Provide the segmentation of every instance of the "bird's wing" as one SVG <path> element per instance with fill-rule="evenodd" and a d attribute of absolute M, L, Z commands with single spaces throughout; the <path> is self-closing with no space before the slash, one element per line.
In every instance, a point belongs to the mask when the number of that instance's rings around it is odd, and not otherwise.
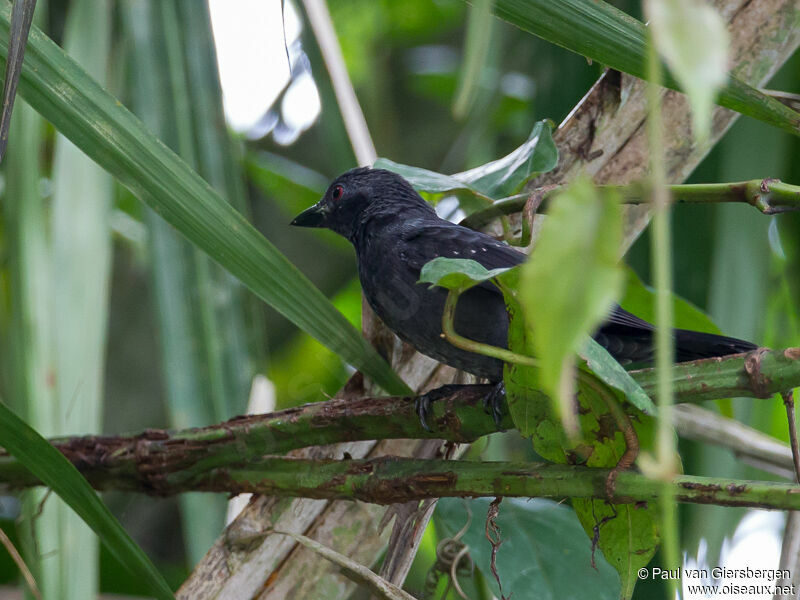
<path fill-rule="evenodd" d="M 527 259 L 527 255 L 485 234 L 447 222 L 435 223 L 424 221 L 410 220 L 404 224 L 400 237 L 402 241 L 399 249 L 400 257 L 411 269 L 420 270 L 424 264 L 437 257 L 460 258 L 472 259 L 488 269 L 517 266 Z M 650 332 L 654 329 L 651 324 L 615 305 L 602 327 L 614 329 L 641 330 Z M 494 285 L 487 282 L 480 287 L 500 293 Z"/>
<path fill-rule="evenodd" d="M 435 223 L 417 223 L 409 220 L 404 226 L 401 235 L 402 244 L 400 248 L 401 258 L 411 269 L 420 269 L 428 262 L 438 257 L 472 259 L 488 269 L 517 266 L 526 260 L 526 255 L 503 243 L 497 241 L 488 235 L 447 222 Z"/>

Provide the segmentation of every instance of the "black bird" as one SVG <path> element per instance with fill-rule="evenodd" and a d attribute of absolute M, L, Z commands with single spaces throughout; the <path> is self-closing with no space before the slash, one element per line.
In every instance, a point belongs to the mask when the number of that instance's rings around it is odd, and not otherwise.
<path fill-rule="evenodd" d="M 374 311 L 393 332 L 420 352 L 446 364 L 498 383 L 502 382 L 502 361 L 456 348 L 441 336 L 442 314 L 447 290 L 418 283 L 421 267 L 436 257 L 473 259 L 488 269 L 514 266 L 525 261 L 528 256 L 487 235 L 452 223 L 438 217 L 434 210 L 402 176 L 382 169 L 358 168 L 344 173 L 333 182 L 319 202 L 296 217 L 291 225 L 310 227 L 326 227 L 347 238 L 355 248 L 363 293 Z M 507 347 L 508 317 L 502 295 L 492 283 L 475 287 L 460 296 L 455 314 L 455 330 L 462 336 L 496 346 Z M 593 336 L 621 364 L 646 363 L 653 359 L 653 326 L 616 305 L 607 320 Z M 678 329 L 674 332 L 677 362 L 744 352 L 757 348 L 753 343 L 717 335 Z"/>

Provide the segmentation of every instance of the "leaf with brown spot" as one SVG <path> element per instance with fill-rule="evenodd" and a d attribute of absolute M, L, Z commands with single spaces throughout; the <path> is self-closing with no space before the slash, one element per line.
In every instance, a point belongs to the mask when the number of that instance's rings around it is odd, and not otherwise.
<path fill-rule="evenodd" d="M 537 369 L 518 365 L 506 365 L 504 375 L 509 409 L 516 426 L 525 437 L 531 438 L 534 450 L 547 460 L 561 464 L 584 464 L 591 467 L 614 467 L 619 461 L 627 448 L 624 438 L 604 399 L 587 387 L 579 386 L 577 416 L 581 431 L 579 440 L 570 441 L 564 433 L 551 401 L 541 392 Z M 647 565 L 657 549 L 659 543 L 657 509 L 653 506 L 621 506 L 614 512 L 604 500 L 573 499 L 573 506 L 585 532 L 619 574 L 622 583 L 621 598 L 629 598 L 633 592 L 638 569 Z M 615 399 L 628 415 L 639 440 L 641 448 L 651 450 L 654 446 L 654 419 L 628 403 L 620 390 L 605 386 L 606 393 Z M 528 330 L 523 324 L 519 306 L 513 297 L 508 294 L 506 300 L 510 316 L 509 346 L 512 351 L 528 355 L 532 354 L 528 338 Z M 605 490 L 598 490 L 598 494 L 605 494 Z"/>

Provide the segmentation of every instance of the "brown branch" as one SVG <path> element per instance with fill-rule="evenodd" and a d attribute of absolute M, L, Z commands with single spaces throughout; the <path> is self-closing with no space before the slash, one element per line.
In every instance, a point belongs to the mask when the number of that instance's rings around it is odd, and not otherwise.
<path fill-rule="evenodd" d="M 612 470 L 550 463 L 455 461 L 432 459 L 423 460 L 389 456 L 371 459 L 303 459 L 280 457 L 264 457 L 223 468 L 213 469 L 188 479 L 177 474 L 167 478 L 165 489 L 174 494 L 191 491 L 250 493 L 272 496 L 335 500 L 358 500 L 366 503 L 384 505 L 442 497 L 484 497 L 489 496 L 565 498 L 605 498 L 607 479 Z M 674 478 L 672 483 L 678 502 L 772 509 L 800 510 L 800 486 L 795 484 L 680 475 Z M 660 497 L 663 482 L 632 471 L 619 472 L 612 502 L 619 504 L 656 501 Z"/>
<path fill-rule="evenodd" d="M 217 425 L 180 431 L 148 430 L 134 436 L 86 436 L 53 440 L 54 445 L 94 484 L 104 489 L 124 489 L 153 494 L 172 493 L 163 483 L 175 477 L 192 480 L 213 469 L 223 468 L 270 454 L 275 455 L 302 448 L 335 443 L 350 443 L 392 439 L 445 440 L 457 443 L 468 443 L 498 430 L 491 416 L 484 411 L 483 400 L 493 390 L 493 385 L 468 385 L 457 389 L 433 403 L 432 432 L 422 427 L 414 411 L 414 397 L 342 398 L 288 409 L 269 414 L 238 417 Z M 678 400 L 684 402 L 739 396 L 765 397 L 800 384 L 800 352 L 797 348 L 778 351 L 759 349 L 751 353 L 684 363 L 675 366 L 673 384 Z M 34 485 L 37 480 L 8 453 L 0 452 L 0 483 L 10 487 Z M 655 393 L 653 369 L 631 372 L 649 395 Z M 340 459 L 349 448 L 338 450 L 327 449 L 327 456 Z M 502 429 L 514 428 L 506 410 Z M 432 457 L 439 443 L 424 451 Z M 314 458 L 326 456 L 317 448 Z"/>
<path fill-rule="evenodd" d="M 785 443 L 754 428 L 735 420 L 695 405 L 685 404 L 677 404 L 673 411 L 674 425 L 677 433 L 683 438 L 718 446 L 732 452 L 736 459 L 762 470 L 785 479 L 794 479 L 793 457 L 790 447 Z"/>

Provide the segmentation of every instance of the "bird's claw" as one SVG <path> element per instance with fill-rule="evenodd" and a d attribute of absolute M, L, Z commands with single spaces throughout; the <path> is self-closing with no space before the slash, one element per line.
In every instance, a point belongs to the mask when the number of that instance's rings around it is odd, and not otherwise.
<path fill-rule="evenodd" d="M 498 430 L 505 431 L 502 424 L 504 413 L 504 408 L 506 393 L 504 382 L 500 380 L 494 387 L 489 394 L 485 396 L 483 401 L 486 412 L 491 415 Z"/>
<path fill-rule="evenodd" d="M 414 409 L 424 430 L 428 432 L 433 431 L 428 424 L 433 416 L 433 403 L 452 394 L 466 385 L 463 384 L 448 384 L 432 390 L 415 398 Z M 503 381 L 493 385 L 493 387 L 483 399 L 484 407 L 487 413 L 491 415 L 498 430 L 503 431 L 502 423 L 505 412 L 504 410 L 506 393 Z"/>
<path fill-rule="evenodd" d="M 434 399 L 430 398 L 430 392 L 420 396 L 416 397 L 414 403 L 415 404 L 414 409 L 419 419 L 421 425 L 424 430 L 431 433 L 432 431 L 427 422 L 432 415 L 432 403 Z"/>
<path fill-rule="evenodd" d="M 428 432 L 434 431 L 427 425 L 433 415 L 433 402 L 451 395 L 466 386 L 463 384 L 447 384 L 434 389 L 415 398 L 415 411 L 420 421 L 421 426 Z"/>

